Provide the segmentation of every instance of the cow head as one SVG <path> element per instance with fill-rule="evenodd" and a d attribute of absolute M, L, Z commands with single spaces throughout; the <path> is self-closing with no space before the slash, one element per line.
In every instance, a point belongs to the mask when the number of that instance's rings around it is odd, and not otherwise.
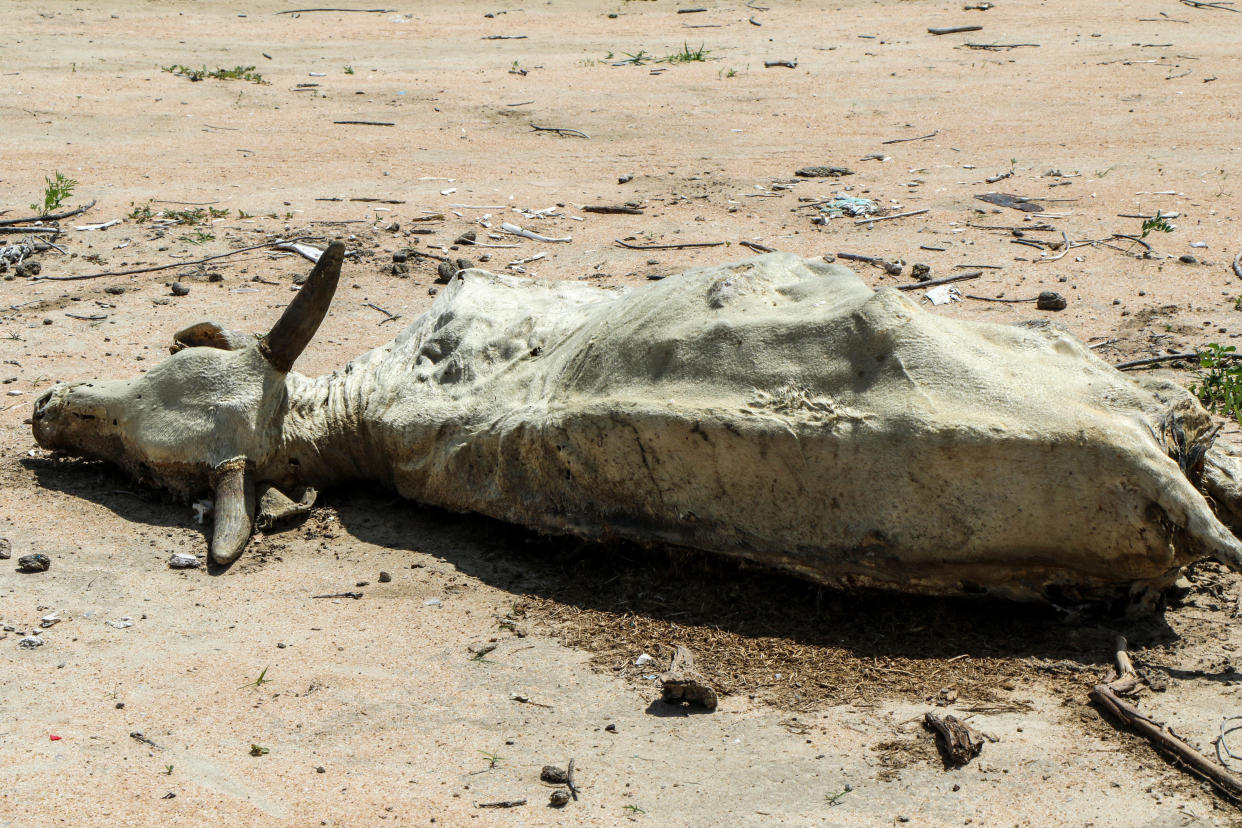
<path fill-rule="evenodd" d="M 255 508 L 253 468 L 274 446 L 286 397 L 285 376 L 321 324 L 335 291 L 344 255 L 344 244 L 334 241 L 319 259 L 308 280 L 267 335 L 259 339 L 226 331 L 211 323 L 201 323 L 177 333 L 172 356 L 145 375 L 127 380 L 60 383 L 36 401 L 32 421 L 35 440 L 45 448 L 115 463 L 144 481 L 188 494 L 209 484 L 215 492 L 215 521 L 210 553 L 216 563 L 229 564 L 239 556 L 251 532 Z"/>

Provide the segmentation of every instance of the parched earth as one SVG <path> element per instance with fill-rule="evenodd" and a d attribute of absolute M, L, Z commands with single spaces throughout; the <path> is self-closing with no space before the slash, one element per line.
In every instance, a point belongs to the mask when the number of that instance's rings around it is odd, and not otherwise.
<path fill-rule="evenodd" d="M 378 490 L 328 491 L 306 522 L 259 538 L 224 576 L 168 568 L 172 552 L 205 553 L 206 538 L 193 510 L 99 465 L 53 457 L 36 448 L 27 422 L 33 400 L 56 380 L 134 375 L 161 360 L 173 331 L 204 318 L 262 332 L 277 317 L 306 261 L 264 246 L 279 238 L 346 239 L 352 255 L 333 308 L 298 370 L 319 374 L 390 338 L 431 303 L 442 257 L 535 277 L 627 285 L 770 248 L 812 256 L 858 254 L 900 264 L 900 274 L 848 259 L 873 285 L 908 283 L 918 263 L 936 278 L 980 271 L 940 313 L 996 321 L 1055 318 L 1113 362 L 1229 344 L 1239 335 L 1239 188 L 1242 76 L 1232 3 L 810 2 L 775 0 L 698 7 L 676 2 L 421 3 L 382 12 L 293 11 L 295 4 L 152 3 L 129 0 L 69 7 L 14 0 L 0 45 L 0 222 L 27 217 L 56 173 L 77 181 L 53 247 L 31 255 L 39 274 L 9 268 L 0 282 L 0 526 L 14 558 L 0 562 L 0 825 L 398 824 L 1227 825 L 1241 818 L 1236 807 L 1101 718 L 1086 699 L 1125 634 L 1145 683 L 1137 705 L 1213 756 L 1223 720 L 1239 712 L 1238 577 L 1211 564 L 1196 568 L 1184 599 L 1152 616 L 831 592 L 701 555 L 545 539 L 499 523 L 419 508 Z M 688 646 L 723 698 L 713 714 L 660 705 L 654 677 L 678 644 Z M 921 722 L 925 711 L 954 712 L 987 737 L 982 754 L 963 769 L 946 770 Z M 554 811 L 539 768 L 573 759 L 580 798 Z M 874 223 L 827 209 L 843 197 L 873 200 Z M 47 573 L 16 573 L 14 559 L 37 552 L 52 559 Z M 538 242 L 499 232 L 504 221 L 569 243 Z M 1064 296 L 1065 311 L 1039 311 L 1032 300 L 1045 290 Z M 1194 364 L 1172 361 L 1156 369 L 1193 384 Z M 795 175 L 815 165 L 849 170 L 829 178 Z M 1007 207 L 976 198 L 991 191 L 1022 197 Z M 933 36 L 929 27 L 982 26 L 980 30 Z M 36 629 L 43 646 L 18 647 Z"/>

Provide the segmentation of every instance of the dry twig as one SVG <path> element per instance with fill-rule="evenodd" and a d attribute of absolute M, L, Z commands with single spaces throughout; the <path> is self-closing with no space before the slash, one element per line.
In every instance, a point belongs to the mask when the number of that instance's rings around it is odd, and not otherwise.
<path fill-rule="evenodd" d="M 91 274 L 87 274 L 68 276 L 35 276 L 31 281 L 71 281 L 84 280 L 112 276 L 132 275 L 200 264 L 254 250 L 271 247 L 285 243 L 286 239 L 246 247 L 193 260 L 184 260 L 162 265 L 118 271 L 108 271 Z"/>

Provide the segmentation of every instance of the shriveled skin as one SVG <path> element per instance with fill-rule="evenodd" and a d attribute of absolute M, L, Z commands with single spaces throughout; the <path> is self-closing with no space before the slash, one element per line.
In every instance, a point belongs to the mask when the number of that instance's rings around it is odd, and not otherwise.
<path fill-rule="evenodd" d="M 1193 441 L 1208 427 L 1208 416 L 1190 394 L 1170 384 L 1134 381 L 1102 362 L 1073 337 L 1050 325 L 1006 326 L 955 321 L 927 313 L 896 290 L 873 291 L 845 268 L 771 253 L 738 264 L 695 270 L 631 292 L 465 271 L 397 340 L 362 356 L 330 377 L 268 376 L 253 344 L 234 351 L 189 346 L 146 376 L 123 384 L 59 386 L 37 404 L 34 432 L 42 445 L 109 459 L 172 488 L 190 488 L 227 455 L 247 457 L 255 479 L 287 487 L 359 478 L 382 481 L 418 502 L 484 514 L 548 532 L 677 544 L 749 558 L 830 585 L 944 594 L 982 591 L 1022 599 L 1160 587 L 1190 561 L 1211 556 L 1237 566 L 1242 549 L 1169 454 L 1161 423 L 1177 422 Z M 1207 462 L 1209 486 L 1237 465 L 1222 451 Z M 1215 493 L 1237 505 L 1239 493 L 1221 484 Z"/>

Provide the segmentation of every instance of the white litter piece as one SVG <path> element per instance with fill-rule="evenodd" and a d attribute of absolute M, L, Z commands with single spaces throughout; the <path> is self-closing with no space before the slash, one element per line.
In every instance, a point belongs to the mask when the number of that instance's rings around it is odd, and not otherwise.
<path fill-rule="evenodd" d="M 509 263 L 508 267 L 514 267 L 522 265 L 545 258 L 547 254 L 542 252 L 529 257 L 513 261 Z"/>
<path fill-rule="evenodd" d="M 189 553 L 173 553 L 169 560 L 169 567 L 175 569 L 190 569 L 197 568 L 202 564 L 197 556 Z"/>
<path fill-rule="evenodd" d="M 195 514 L 195 519 L 197 524 L 203 524 L 205 517 L 214 511 L 214 502 L 209 499 L 201 499 L 191 504 Z"/>
<path fill-rule="evenodd" d="M 961 301 L 961 293 L 957 288 L 951 285 L 943 285 L 927 290 L 925 296 L 931 301 L 933 305 L 943 305 L 957 301 Z"/>
<path fill-rule="evenodd" d="M 635 661 L 633 665 L 641 667 L 653 663 L 655 659 L 644 651 Z"/>
<path fill-rule="evenodd" d="M 34 636 L 28 636 L 19 640 L 18 644 L 20 648 L 33 649 L 42 646 L 44 642 L 41 638 Z"/>
<path fill-rule="evenodd" d="M 572 241 L 572 236 L 560 237 L 550 237 L 529 231 L 510 223 L 506 222 L 501 224 L 501 229 L 511 234 L 537 241 L 553 243 L 567 243 Z"/>
<path fill-rule="evenodd" d="M 134 623 L 132 617 L 126 616 L 116 620 L 105 620 L 105 624 L 116 629 L 124 629 L 133 626 Z"/>
<path fill-rule="evenodd" d="M 308 75 L 312 77 L 326 77 L 326 73 L 314 72 L 309 72 Z"/>
<path fill-rule="evenodd" d="M 440 191 L 440 195 L 445 196 L 450 195 L 457 192 L 457 188 L 449 188 Z"/>
<path fill-rule="evenodd" d="M 40 619 L 40 627 L 45 629 L 53 626 L 63 620 L 55 613 L 51 613 Z"/>
<path fill-rule="evenodd" d="M 116 219 L 102 223 L 86 225 L 76 226 L 73 228 L 77 231 L 81 231 L 102 230 L 121 223 L 121 219 Z"/>
<path fill-rule="evenodd" d="M 20 390 L 11 390 L 5 393 L 8 396 L 20 396 L 24 393 Z"/>
<path fill-rule="evenodd" d="M 312 262 L 317 263 L 323 252 L 322 250 L 313 246 L 295 242 L 283 242 L 278 244 L 274 245 L 274 249 L 290 251 L 297 253 Z"/>
<path fill-rule="evenodd" d="M 1207 248 L 1209 244 L 1205 241 L 1197 241 L 1193 242 L 1188 245 L 1192 248 Z"/>
<path fill-rule="evenodd" d="M 424 606 L 434 606 L 438 607 L 442 605 L 441 599 L 433 598 L 434 599 L 429 599 L 424 602 Z"/>

